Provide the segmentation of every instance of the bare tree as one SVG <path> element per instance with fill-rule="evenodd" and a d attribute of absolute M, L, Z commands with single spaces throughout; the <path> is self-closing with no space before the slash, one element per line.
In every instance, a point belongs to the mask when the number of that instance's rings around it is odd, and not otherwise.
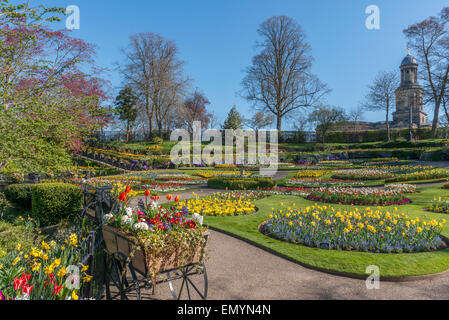
<path fill-rule="evenodd" d="M 200 92 L 197 89 L 193 94 L 184 101 L 180 116 L 182 118 L 184 125 L 191 134 L 193 131 L 193 121 L 202 121 L 202 127 L 207 129 L 209 125 L 212 115 L 207 111 L 207 107 L 210 103 L 208 99 Z"/>
<path fill-rule="evenodd" d="M 333 106 L 319 105 L 314 110 L 309 116 L 308 120 L 316 125 L 316 131 L 321 137 L 321 141 L 324 143 L 328 132 L 337 125 L 346 121 L 347 117 L 344 110 L 338 107 Z"/>
<path fill-rule="evenodd" d="M 121 50 L 125 57 L 125 61 L 119 69 L 125 79 L 125 82 L 131 85 L 140 99 L 141 111 L 145 111 L 149 132 L 149 136 L 153 136 L 154 124 L 155 122 L 160 133 L 162 130 L 162 125 L 169 112 L 180 100 L 180 98 L 183 94 L 188 81 L 183 75 L 183 68 L 184 62 L 178 59 L 178 48 L 174 42 L 165 39 L 161 36 L 157 34 L 147 32 L 131 35 L 129 47 Z"/>
<path fill-rule="evenodd" d="M 403 31 L 409 41 L 409 45 L 417 53 L 417 57 L 420 63 L 423 67 L 420 72 L 420 76 L 424 81 L 423 88 L 426 99 L 426 103 L 433 103 L 434 118 L 432 124 L 432 135 L 435 139 L 437 136 L 440 108 L 447 90 L 449 78 L 449 7 L 445 7 L 437 17 L 432 16 L 427 19 L 412 25 Z"/>
<path fill-rule="evenodd" d="M 364 109 L 372 111 L 384 111 L 386 118 L 386 123 L 388 142 L 391 138 L 390 130 L 389 119 L 391 109 L 394 104 L 395 100 L 395 91 L 399 85 L 399 80 L 396 72 L 391 71 L 389 72 L 379 72 L 375 78 L 372 84 L 368 86 L 369 90 L 365 98 L 365 101 L 362 105 Z"/>
<path fill-rule="evenodd" d="M 359 105 L 355 108 L 351 109 L 349 113 L 348 114 L 348 120 L 353 123 L 354 127 L 354 131 L 360 131 L 360 122 L 363 120 L 364 116 L 364 109 L 362 105 Z"/>
<path fill-rule="evenodd" d="M 246 69 L 246 75 L 242 82 L 242 96 L 253 103 L 261 111 L 272 113 L 276 118 L 277 130 L 281 130 L 283 117 L 299 108 L 312 106 L 330 90 L 314 75 L 310 73 L 313 59 L 310 54 L 311 49 L 309 44 L 305 41 L 305 35 L 300 26 L 292 19 L 286 16 L 279 16 L 270 18 L 261 24 L 258 33 L 264 40 L 256 45 L 262 51 L 253 58 L 251 66 Z"/>
<path fill-rule="evenodd" d="M 210 122 L 209 127 L 212 129 L 217 129 L 221 127 L 219 118 L 217 116 L 212 110 L 210 113 Z"/>
<path fill-rule="evenodd" d="M 255 113 L 252 118 L 248 119 L 244 119 L 244 124 L 250 128 L 254 130 L 258 130 L 262 128 L 264 128 L 270 125 L 274 122 L 275 118 L 274 118 L 273 114 L 266 114 L 260 111 L 256 113 Z"/>

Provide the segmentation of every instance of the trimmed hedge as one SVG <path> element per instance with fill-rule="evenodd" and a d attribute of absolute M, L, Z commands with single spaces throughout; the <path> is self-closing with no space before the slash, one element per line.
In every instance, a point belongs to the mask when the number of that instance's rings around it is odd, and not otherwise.
<path fill-rule="evenodd" d="M 241 190 L 246 189 L 244 190 L 271 188 L 275 186 L 274 180 L 270 178 L 250 179 L 243 179 L 221 178 L 214 178 L 208 180 L 208 184 L 207 184 L 209 188 L 223 189 L 234 190 Z"/>
<path fill-rule="evenodd" d="M 79 215 L 82 208 L 83 200 L 83 193 L 82 189 L 75 185 L 63 183 L 48 183 L 35 185 L 32 191 L 32 217 L 38 222 L 40 227 L 45 227 L 57 224 L 64 220 L 67 221 L 74 218 Z"/>
<path fill-rule="evenodd" d="M 327 143 L 354 143 L 383 141 L 387 141 L 387 130 L 364 130 L 362 131 L 332 131 L 327 134 L 325 139 Z M 412 129 L 414 138 L 420 140 L 431 139 L 431 128 L 425 127 L 426 128 Z M 390 130 L 392 140 L 401 139 L 408 139 L 409 129 L 405 128 L 406 129 L 392 129 Z M 438 128 L 438 135 L 444 138 L 447 134 L 447 128 Z"/>
<path fill-rule="evenodd" d="M 33 184 L 12 184 L 7 187 L 4 192 L 7 200 L 12 203 L 19 205 L 24 209 L 28 210 L 31 209 L 32 203 L 32 192 Z"/>

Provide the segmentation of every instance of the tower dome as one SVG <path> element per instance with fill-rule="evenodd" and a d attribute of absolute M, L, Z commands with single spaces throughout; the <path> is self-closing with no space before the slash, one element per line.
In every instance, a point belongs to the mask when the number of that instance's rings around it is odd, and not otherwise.
<path fill-rule="evenodd" d="M 410 48 L 408 48 L 408 55 L 402 60 L 401 67 L 406 66 L 413 65 L 418 66 L 417 59 L 410 54 Z"/>
<path fill-rule="evenodd" d="M 409 54 L 403 59 L 403 60 L 401 64 L 401 66 L 414 65 L 418 65 L 416 58 L 415 58 Z"/>

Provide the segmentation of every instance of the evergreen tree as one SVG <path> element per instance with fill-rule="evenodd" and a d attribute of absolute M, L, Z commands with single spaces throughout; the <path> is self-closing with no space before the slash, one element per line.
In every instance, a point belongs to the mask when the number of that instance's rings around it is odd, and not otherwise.
<path fill-rule="evenodd" d="M 234 105 L 228 114 L 227 118 L 224 123 L 223 129 L 231 129 L 235 130 L 238 129 L 242 129 L 242 118 L 236 108 Z"/>
<path fill-rule="evenodd" d="M 116 110 L 119 115 L 119 119 L 126 121 L 126 126 L 127 136 L 126 140 L 129 141 L 130 131 L 131 124 L 137 119 L 138 111 L 136 107 L 137 98 L 132 91 L 131 87 L 128 86 L 121 90 L 115 100 L 115 104 Z"/>

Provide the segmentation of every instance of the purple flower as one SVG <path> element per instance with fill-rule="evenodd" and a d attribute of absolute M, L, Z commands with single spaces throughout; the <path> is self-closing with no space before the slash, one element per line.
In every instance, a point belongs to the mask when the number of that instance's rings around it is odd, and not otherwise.
<path fill-rule="evenodd" d="M 138 203 L 139 209 L 140 207 L 143 211 L 145 208 L 145 204 L 143 199 L 141 198 L 139 198 Z"/>

